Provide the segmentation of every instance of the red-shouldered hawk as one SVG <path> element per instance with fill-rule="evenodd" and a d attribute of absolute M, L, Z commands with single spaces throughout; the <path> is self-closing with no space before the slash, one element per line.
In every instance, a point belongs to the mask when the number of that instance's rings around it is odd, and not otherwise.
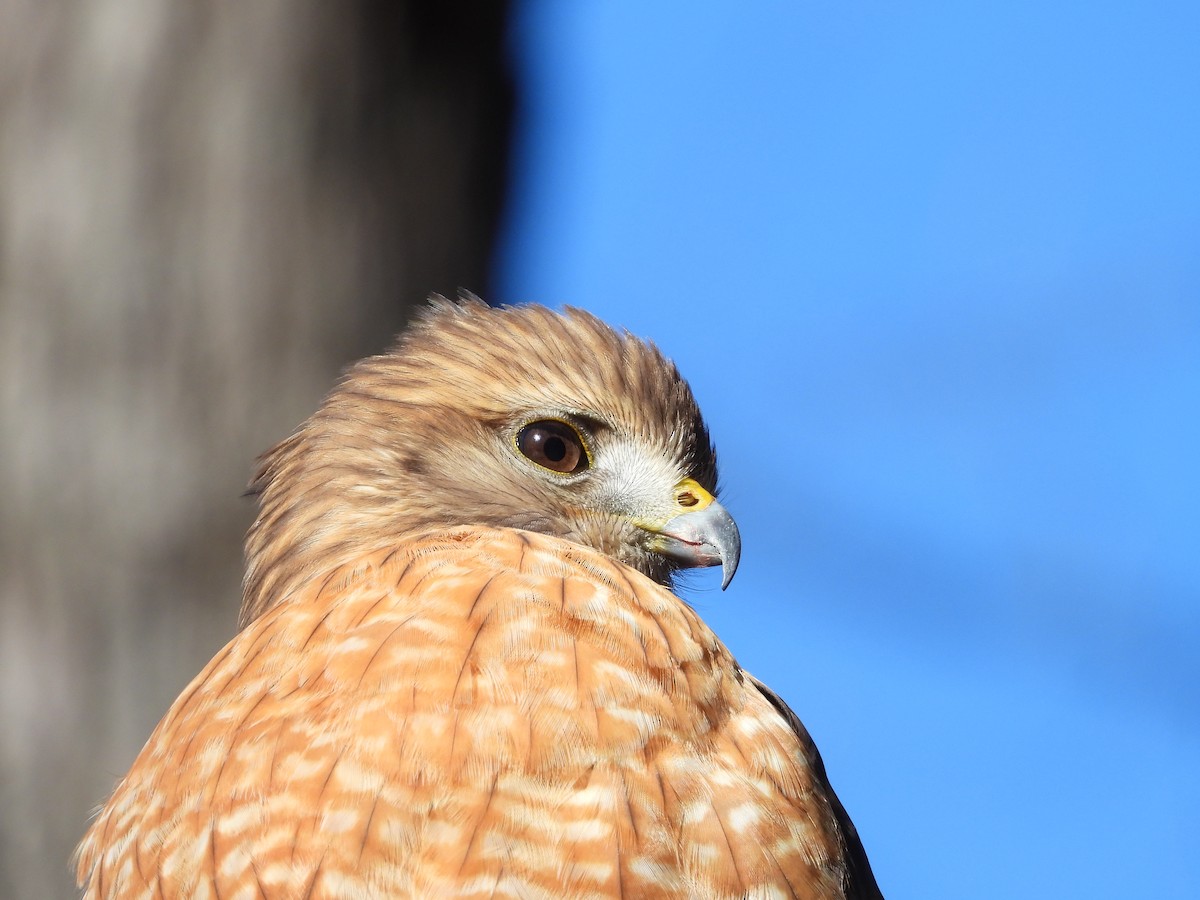
<path fill-rule="evenodd" d="M 311 418 L 265 457 L 252 487 L 261 510 L 248 535 L 242 629 L 178 698 L 96 819 L 78 850 L 78 875 L 87 897 L 290 898 L 880 897 L 866 857 L 804 728 L 784 702 L 744 671 L 698 615 L 668 589 L 676 569 L 721 564 L 728 584 L 741 551 L 737 527 L 715 498 L 716 462 L 708 434 L 688 385 L 658 350 L 575 309 L 559 314 L 534 306 L 494 310 L 470 298 L 460 305 L 438 300 L 389 353 L 356 364 Z"/>

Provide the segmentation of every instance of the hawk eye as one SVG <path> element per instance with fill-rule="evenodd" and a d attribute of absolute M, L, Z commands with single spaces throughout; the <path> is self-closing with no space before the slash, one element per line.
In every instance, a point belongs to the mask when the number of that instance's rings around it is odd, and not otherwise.
<path fill-rule="evenodd" d="M 580 436 L 572 426 L 558 420 L 543 420 L 527 424 L 517 434 L 515 440 L 517 449 L 526 457 L 539 466 L 561 474 L 574 474 L 584 470 L 591 464 Z"/>

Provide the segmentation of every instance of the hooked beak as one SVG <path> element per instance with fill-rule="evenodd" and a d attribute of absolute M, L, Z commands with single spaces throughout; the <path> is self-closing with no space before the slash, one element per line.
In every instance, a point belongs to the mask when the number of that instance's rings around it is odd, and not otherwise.
<path fill-rule="evenodd" d="M 740 536 L 736 523 L 723 506 L 706 490 L 692 479 L 688 478 L 676 485 L 674 496 L 679 512 L 657 527 L 642 526 L 656 535 L 651 545 L 654 550 L 670 558 L 685 568 L 722 565 L 722 589 L 727 588 L 736 571 L 740 557 Z"/>

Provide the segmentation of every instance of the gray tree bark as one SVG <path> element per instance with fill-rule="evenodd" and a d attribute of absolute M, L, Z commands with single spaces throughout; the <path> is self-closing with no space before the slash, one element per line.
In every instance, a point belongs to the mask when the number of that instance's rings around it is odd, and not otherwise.
<path fill-rule="evenodd" d="M 343 364 L 383 347 L 429 290 L 486 289 L 489 256 L 502 203 L 512 102 L 504 51 L 505 3 L 255 0 L 251 3 L 181 3 L 174 0 L 12 0 L 0 7 L 0 690 L 0 897 L 71 896 L 69 856 L 89 819 L 179 691 L 234 632 L 241 574 L 241 539 L 253 509 L 240 495 L 254 458 L 310 413 Z"/>

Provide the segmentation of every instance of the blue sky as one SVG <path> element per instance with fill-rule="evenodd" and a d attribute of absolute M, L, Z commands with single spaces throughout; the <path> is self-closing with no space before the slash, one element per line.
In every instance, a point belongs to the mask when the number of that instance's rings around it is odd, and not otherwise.
<path fill-rule="evenodd" d="M 642 3 L 539 0 L 522 5 L 512 40 L 527 92 L 514 205 L 498 268 L 499 300 L 578 304 L 663 346 L 693 383 L 721 452 L 724 496 L 744 532 L 743 569 L 724 595 L 714 572 L 695 575 L 689 595 L 747 668 L 779 690 L 812 729 L 889 898 L 1200 897 L 1200 154 L 1200 6 L 1188 3 Z"/>

